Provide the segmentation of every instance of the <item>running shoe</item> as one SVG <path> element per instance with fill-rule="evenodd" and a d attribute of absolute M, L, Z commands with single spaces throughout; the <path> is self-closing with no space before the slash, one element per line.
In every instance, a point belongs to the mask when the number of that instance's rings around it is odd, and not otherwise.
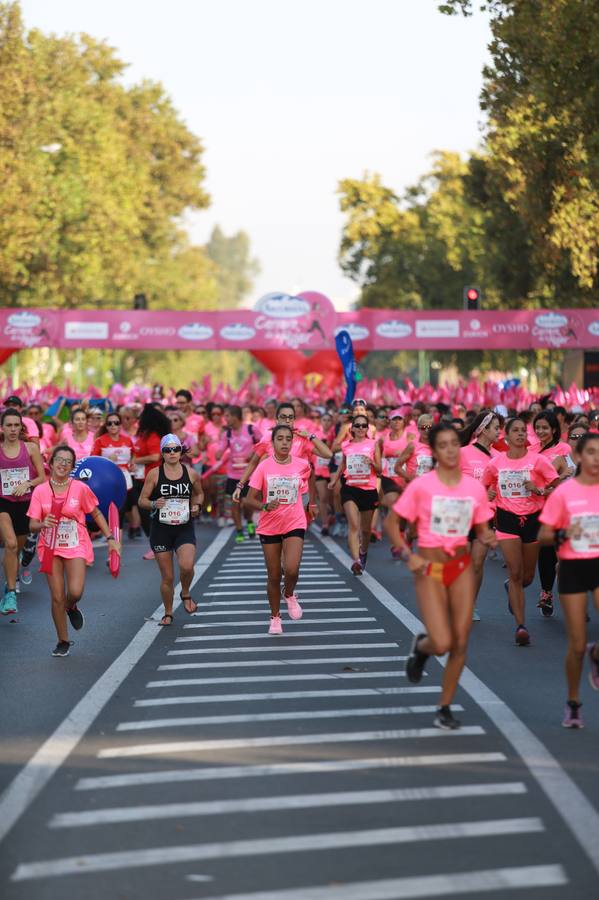
<path fill-rule="evenodd" d="M 155 555 L 153 550 L 151 548 L 141 557 L 145 560 L 151 560 L 155 559 Z"/>
<path fill-rule="evenodd" d="M 281 619 L 280 615 L 278 616 L 271 616 L 269 629 L 268 633 L 271 635 L 281 635 L 283 632 Z"/>
<path fill-rule="evenodd" d="M 37 544 L 38 538 L 38 534 L 29 534 L 20 555 L 20 563 L 24 568 L 28 568 L 33 560 Z"/>
<path fill-rule="evenodd" d="M 522 646 L 526 646 L 530 644 L 530 635 L 528 629 L 522 624 L 516 628 L 515 635 L 515 641 L 517 645 Z"/>
<path fill-rule="evenodd" d="M 596 643 L 588 643 L 586 648 L 589 659 L 590 670 L 589 673 L 589 681 L 594 690 L 599 691 L 599 662 L 594 658 L 593 654 L 596 647 Z"/>
<path fill-rule="evenodd" d="M 245 541 L 245 536 L 243 530 L 238 530 L 235 537 L 235 543 L 239 544 Z"/>
<path fill-rule="evenodd" d="M 373 529 L 371 530 L 370 539 L 370 543 L 374 543 L 379 542 L 382 538 L 382 533 L 377 530 Z"/>
<path fill-rule="evenodd" d="M 406 676 L 411 683 L 416 684 L 422 680 L 425 666 L 429 655 L 419 651 L 417 647 L 419 640 L 426 637 L 426 633 L 420 633 L 414 636 L 409 656 L 406 661 L 405 668 Z"/>
<path fill-rule="evenodd" d="M 544 617 L 552 617 L 554 613 L 554 609 L 553 596 L 552 592 L 541 590 L 537 607 L 541 612 Z"/>
<path fill-rule="evenodd" d="M 67 609 L 67 615 L 70 623 L 72 627 L 76 630 L 80 630 L 84 627 L 85 621 L 84 615 L 78 608 L 76 604 Z"/>
<path fill-rule="evenodd" d="M 226 526 L 226 521 L 224 517 L 224 516 L 219 516 L 217 519 L 217 527 L 221 528 Z"/>
<path fill-rule="evenodd" d="M 357 559 L 356 561 L 354 561 L 351 567 L 351 572 L 356 576 L 361 576 L 363 571 L 361 564 Z"/>
<path fill-rule="evenodd" d="M 0 607 L 0 613 L 4 615 L 15 614 L 18 612 L 17 596 L 15 591 L 5 590 L 5 592 L 2 603 Z"/>
<path fill-rule="evenodd" d="M 361 551 L 359 555 L 359 561 L 363 571 L 366 567 L 367 557 L 367 552 Z"/>
<path fill-rule="evenodd" d="M 477 622 L 481 620 L 480 614 L 479 613 L 477 607 L 474 607 L 472 616 L 472 620 L 473 622 Z"/>
<path fill-rule="evenodd" d="M 455 718 L 452 713 L 449 705 L 445 705 L 437 708 L 436 715 L 433 723 L 434 727 L 444 730 L 457 730 L 461 728 L 461 721 Z"/>
<path fill-rule="evenodd" d="M 321 536 L 329 536 L 329 528 L 325 526 L 321 527 Z"/>
<path fill-rule="evenodd" d="M 59 641 L 56 646 L 52 653 L 52 657 L 65 657 L 69 655 L 71 645 L 69 641 Z"/>
<path fill-rule="evenodd" d="M 507 602 L 508 610 L 511 615 L 513 615 L 513 611 L 511 605 L 509 595 L 509 579 L 504 580 L 504 588 L 506 592 L 507 598 Z"/>
<path fill-rule="evenodd" d="M 287 605 L 287 610 L 289 615 L 292 620 L 298 620 L 302 618 L 303 612 L 302 608 L 298 601 L 298 598 L 295 593 L 290 596 L 285 598 Z"/>
<path fill-rule="evenodd" d="M 255 538 L 256 532 L 256 527 L 254 523 L 250 521 L 247 525 L 247 529 L 248 537 L 251 539 Z"/>
<path fill-rule="evenodd" d="M 568 701 L 565 707 L 564 718 L 561 725 L 565 728 L 582 729 L 584 725 L 581 712 L 581 704 L 575 701 Z"/>
<path fill-rule="evenodd" d="M 21 570 L 20 579 L 21 583 L 26 586 L 31 584 L 33 579 L 33 574 L 29 568 L 22 568 Z"/>

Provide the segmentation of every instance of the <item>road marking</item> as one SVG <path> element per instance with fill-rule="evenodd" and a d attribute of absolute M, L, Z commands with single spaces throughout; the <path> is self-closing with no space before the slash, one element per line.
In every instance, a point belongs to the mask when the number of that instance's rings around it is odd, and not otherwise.
<path fill-rule="evenodd" d="M 434 738 L 448 739 L 466 736 L 480 736 L 486 734 L 485 729 L 480 726 L 466 726 L 457 731 L 445 731 L 434 728 L 383 730 L 359 732 L 342 732 L 311 734 L 299 734 L 280 736 L 270 736 L 251 738 L 237 738 L 210 740 L 198 740 L 123 746 L 105 748 L 98 751 L 97 758 L 119 758 L 194 751 L 206 751 L 210 752 L 223 749 L 236 749 L 247 750 L 251 748 L 296 745 L 309 745 L 327 743 L 347 743 L 369 741 Z"/>
<path fill-rule="evenodd" d="M 146 684 L 147 689 L 179 686 L 231 684 L 267 683 L 294 682 L 298 681 L 298 675 L 283 675 L 277 674 L 265 676 L 246 676 L 242 677 L 236 676 L 224 677 L 175 679 L 159 681 L 152 681 Z M 301 677 L 302 681 L 319 680 L 334 680 L 338 681 L 371 678 L 392 678 L 405 677 L 405 672 L 397 671 L 375 671 L 368 672 L 310 673 L 304 673 Z"/>
<path fill-rule="evenodd" d="M 203 593 L 203 596 L 207 597 L 218 596 L 229 596 L 233 597 L 242 596 L 251 596 L 262 595 L 266 596 L 266 590 L 235 591 L 222 591 L 208 591 Z M 351 593 L 353 589 L 351 588 L 326 588 L 331 593 Z M 312 588 L 303 590 L 303 593 L 322 593 L 321 588 Z"/>
<path fill-rule="evenodd" d="M 227 622 L 214 622 L 184 625 L 184 629 L 221 628 L 255 626 L 264 624 L 264 619 L 253 621 Z M 376 620 L 373 616 L 367 617 L 340 617 L 316 619 L 302 619 L 302 625 L 311 624 L 331 624 L 336 623 L 375 622 Z"/>
<path fill-rule="evenodd" d="M 196 696 L 185 695 L 167 698 L 156 698 L 137 700 L 133 704 L 136 708 L 175 705 L 236 702 L 250 702 L 299 699 L 331 699 L 337 697 L 367 697 L 394 696 L 418 691 L 423 686 L 397 686 L 389 687 L 384 685 L 379 688 L 373 688 L 339 689 L 330 687 L 324 690 L 280 691 L 256 693 L 212 694 L 203 694 Z M 427 692 L 440 690 L 439 686 L 426 687 Z"/>
<path fill-rule="evenodd" d="M 167 656 L 175 655 L 216 653 L 220 654 L 229 653 L 238 653 L 271 652 L 282 653 L 329 649 L 344 652 L 349 649 L 397 648 L 397 642 L 349 643 L 302 645 L 289 645 L 279 642 L 278 646 L 261 647 L 207 648 L 175 650 L 167 651 Z M 211 667 L 214 668 L 214 663 L 210 663 Z"/>
<path fill-rule="evenodd" d="M 320 761 L 193 768 L 155 771 L 81 778 L 75 785 L 75 790 L 92 790 L 142 786 L 193 781 L 211 781 L 234 778 L 247 778 L 275 776 L 288 774 L 293 775 L 326 773 L 331 775 L 340 772 L 385 768 L 414 768 L 439 766 L 466 765 L 469 770 L 475 765 L 508 761 L 504 753 L 498 752 L 414 755 L 387 757 L 337 759 Z"/>
<path fill-rule="evenodd" d="M 201 598 L 199 601 L 200 605 L 197 613 L 191 615 L 201 617 L 214 607 L 225 607 L 233 612 L 237 611 L 241 608 L 248 606 L 259 606 L 266 609 L 267 605 L 264 599 L 259 600 L 221 601 L 210 601 L 202 606 Z M 302 598 L 302 605 L 323 603 L 340 604 L 351 602 L 362 602 L 359 597 L 355 596 L 351 597 Z M 317 609 L 310 610 L 314 612 L 320 611 Z"/>
<path fill-rule="evenodd" d="M 345 657 L 337 659 L 328 657 L 305 659 L 294 658 L 287 660 L 244 660 L 232 662 L 218 662 L 218 668 L 283 667 L 291 667 L 299 665 L 306 665 L 340 663 L 350 664 L 369 662 L 388 662 L 405 661 L 406 656 L 373 656 Z M 208 668 L 212 670 L 216 667 L 214 661 L 204 663 L 187 663 L 159 665 L 157 671 L 194 670 Z M 271 677 L 278 678 L 277 673 Z"/>
<path fill-rule="evenodd" d="M 189 727 L 199 725 L 223 725 L 265 722 L 296 721 L 307 719 L 333 719 L 396 715 L 434 713 L 437 707 L 433 705 L 428 706 L 347 708 L 339 710 L 313 710 L 209 716 L 200 716 L 144 720 L 119 723 L 115 730 L 119 732 L 127 732 L 176 727 Z M 425 687 L 419 686 L 409 690 L 419 693 L 440 691 L 438 686 Z M 452 709 L 462 711 L 463 707 L 452 704 Z"/>
<path fill-rule="evenodd" d="M 232 609 L 230 603 L 226 603 L 227 610 L 213 610 L 202 608 L 201 613 L 195 613 L 194 615 L 200 618 L 211 616 L 256 615 L 256 609 L 243 610 L 238 608 L 236 603 Z M 340 607 L 310 608 L 309 614 L 324 613 L 355 612 L 369 612 L 369 607 Z M 249 601 L 251 602 L 264 606 L 263 601 Z M 199 626 L 185 625 L 184 628 L 195 627 Z M 260 622 L 255 624 L 264 624 L 264 618 Z M 338 602 L 345 602 L 346 598 L 344 598 Z M 219 603 L 210 605 L 224 605 Z M 232 624 L 227 621 L 226 625 Z"/>
<path fill-rule="evenodd" d="M 472 797 L 487 797 L 525 794 L 528 790 L 522 782 L 489 783 L 394 789 L 330 792 L 247 798 L 243 799 L 158 804 L 97 809 L 81 812 L 67 812 L 53 815 L 48 824 L 49 828 L 81 827 L 179 817 L 264 812 L 271 811 L 386 803 L 417 802 L 432 800 L 448 800 Z"/>
<path fill-rule="evenodd" d="M 225 842 L 172 846 L 165 852 L 164 845 L 147 849 L 107 853 L 87 854 L 20 864 L 10 879 L 15 882 L 75 874 L 79 875 L 149 866 L 172 865 L 200 860 L 237 858 L 321 850 L 415 843 L 444 840 L 467 839 L 544 832 L 544 825 L 538 817 L 470 821 L 416 826 L 373 829 L 368 830 L 302 834 L 285 837 L 275 837 Z"/>
<path fill-rule="evenodd" d="M 218 641 L 256 640 L 260 639 L 272 641 L 274 637 L 265 632 L 246 634 L 235 634 L 205 635 L 181 637 L 175 639 L 175 643 Z M 301 631 L 293 629 L 287 636 L 300 637 L 310 637 L 370 634 L 383 634 L 386 632 L 381 628 L 372 628 L 370 629 L 333 629 Z M 284 636 L 276 636 L 280 638 Z"/>
<path fill-rule="evenodd" d="M 129 644 L 76 705 L 69 714 L 35 753 L 8 786 L 0 799 L 0 841 L 4 838 L 46 784 L 76 746 L 98 715 L 151 645 L 161 631 L 154 622 L 145 622 Z M 227 541 L 231 532 L 231 528 L 223 528 L 195 564 L 192 585 L 202 577 Z M 180 597 L 177 592 L 174 603 L 174 611 L 180 604 Z M 155 611 L 159 615 L 163 609 L 162 603 Z"/>
<path fill-rule="evenodd" d="M 460 685 L 489 717 L 498 729 L 514 748 L 588 856 L 595 870 L 599 873 L 599 813 L 584 794 L 545 746 L 504 701 L 466 666 L 460 679 Z M 362 583 L 379 602 L 414 635 L 422 631 L 423 624 L 379 582 L 366 571 L 362 577 Z M 332 539 L 317 537 L 340 562 L 349 568 L 352 560 Z"/>
<path fill-rule="evenodd" d="M 209 897 L 204 900 L 339 900 L 413 900 L 417 898 L 450 896 L 454 897 L 491 891 L 522 889 L 538 887 L 550 887 L 568 884 L 568 879 L 562 865 L 545 865 L 492 869 L 461 873 L 450 872 L 438 875 L 422 875 L 399 878 L 338 884 L 327 884 L 315 887 L 237 894 L 231 894 Z"/>

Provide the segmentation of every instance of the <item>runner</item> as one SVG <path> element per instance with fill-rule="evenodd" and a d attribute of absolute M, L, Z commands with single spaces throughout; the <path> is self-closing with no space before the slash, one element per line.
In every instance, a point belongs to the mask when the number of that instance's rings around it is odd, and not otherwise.
<path fill-rule="evenodd" d="M 165 414 L 151 403 L 146 403 L 139 418 L 138 429 L 135 441 L 136 448 L 133 473 L 134 485 L 134 498 L 140 493 L 145 479 L 151 470 L 159 466 L 161 458 L 160 442 L 163 436 L 170 433 L 170 423 Z M 148 509 L 140 507 L 137 500 L 140 515 L 141 525 L 145 535 L 149 538 L 151 521 Z M 154 559 L 154 553 L 151 547 L 143 555 L 143 559 L 148 560 Z"/>
<path fill-rule="evenodd" d="M 189 593 L 193 577 L 196 552 L 196 538 L 192 518 L 199 514 L 203 500 L 203 494 L 200 475 L 189 465 L 181 463 L 182 445 L 176 434 L 169 433 L 162 437 L 160 444 L 161 462 L 158 467 L 151 468 L 145 479 L 139 500 L 140 509 L 151 511 L 150 544 L 159 567 L 161 578 L 160 590 L 165 611 L 159 625 L 168 627 L 173 623 L 174 569 L 173 553 L 177 557 L 181 586 L 181 600 L 187 613 L 194 614 L 198 607 Z"/>
<path fill-rule="evenodd" d="M 516 620 L 515 640 L 518 645 L 523 646 L 530 644 L 530 635 L 525 623 L 525 588 L 533 582 L 538 556 L 538 514 L 543 505 L 545 496 L 559 481 L 556 471 L 550 462 L 541 455 L 530 451 L 526 448 L 527 436 L 526 423 L 516 416 L 508 421 L 505 428 L 508 450 L 499 454 L 490 460 L 483 474 L 482 484 L 495 493 L 497 509 L 497 538 L 508 569 L 509 576 L 504 585 L 508 595 L 508 609 Z"/>
<path fill-rule="evenodd" d="M 555 546 L 560 560 L 558 582 L 560 601 L 563 609 L 568 639 L 568 646 L 565 664 L 568 696 L 562 725 L 567 728 L 583 728 L 583 721 L 581 711 L 580 686 L 585 650 L 589 660 L 589 680 L 592 687 L 599 692 L 599 642 L 587 643 L 587 599 L 589 591 L 599 612 L 599 434 L 588 432 L 580 438 L 576 449 L 577 471 L 575 477 L 561 484 L 549 498 L 540 516 L 541 525 L 539 540 L 543 546 Z"/>
<path fill-rule="evenodd" d="M 402 559 L 414 575 L 417 598 L 426 631 L 415 636 L 406 665 L 406 674 L 411 683 L 420 683 L 429 656 L 449 654 L 443 676 L 442 690 L 434 722 L 436 727 L 446 730 L 457 730 L 461 724 L 452 714 L 451 705 L 465 662 L 475 598 L 475 579 L 468 548 L 468 537 L 471 527 L 475 528 L 478 540 L 490 546 L 496 545 L 495 537 L 488 524 L 492 514 L 485 491 L 479 482 L 460 471 L 460 440 L 455 427 L 441 423 L 430 430 L 430 446 L 437 464 L 435 469 L 410 483 L 394 507 L 396 514 L 407 520 L 416 531 L 418 538 L 418 553 L 412 553 L 404 540 L 396 520 L 389 530 L 394 546 L 400 549 Z"/>
<path fill-rule="evenodd" d="M 404 466 L 405 479 L 409 482 L 416 478 L 428 473 L 433 467 L 433 457 L 429 442 L 429 434 L 434 424 L 434 419 L 431 414 L 426 413 L 419 416 L 417 423 L 418 431 L 417 439 L 407 444 L 406 448 L 399 457 L 398 466 Z"/>
<path fill-rule="evenodd" d="M 5 577 L 5 585 L 0 608 L 0 613 L 5 615 L 18 613 L 17 598 L 19 555 L 23 548 L 30 530 L 27 514 L 32 489 L 45 480 L 43 463 L 37 443 L 23 441 L 25 430 L 20 412 L 10 408 L 4 411 L 0 419 L 0 538 L 4 545 L 3 565 Z"/>
<path fill-rule="evenodd" d="M 377 477 L 381 472 L 381 454 L 377 441 L 367 437 L 369 423 L 365 414 L 357 414 L 352 420 L 350 433 L 351 437 L 342 444 L 342 459 L 338 470 L 332 477 L 329 486 L 332 490 L 341 479 L 341 500 L 348 524 L 348 544 L 352 560 L 351 570 L 354 575 L 361 576 L 366 565 L 373 514 L 379 502 L 377 490 Z"/>
<path fill-rule="evenodd" d="M 83 407 L 74 407 L 71 411 L 69 419 L 70 427 L 65 427 L 60 436 L 60 440 L 65 442 L 70 447 L 74 450 L 77 460 L 81 459 L 90 455 L 93 447 L 96 435 L 88 426 L 88 415 Z"/>
<path fill-rule="evenodd" d="M 227 425 L 223 430 L 216 455 L 219 460 L 228 449 L 229 453 L 227 461 L 227 480 L 225 488 L 226 494 L 232 497 L 234 501 L 237 491 L 239 498 L 243 498 L 247 495 L 248 489 L 245 477 L 240 478 L 241 472 L 245 476 L 246 468 L 254 452 L 255 445 L 259 442 L 261 435 L 252 425 L 243 424 L 241 407 L 232 405 L 227 408 L 225 415 Z M 241 506 L 239 502 L 233 502 L 232 507 L 232 514 L 236 531 L 235 543 L 241 543 L 246 539 L 243 528 Z M 251 519 L 251 513 L 246 511 L 248 537 L 254 538 L 256 531 L 255 525 Z"/>
<path fill-rule="evenodd" d="M 258 531 L 267 569 L 267 593 L 271 614 L 269 634 L 278 635 L 282 633 L 280 610 L 282 563 L 284 563 L 284 595 L 290 619 L 301 619 L 302 611 L 295 589 L 298 580 L 307 520 L 302 501 L 302 494 L 310 475 L 310 466 L 305 460 L 292 456 L 293 429 L 286 425 L 276 425 L 272 431 L 272 453 L 261 462 L 251 477 L 247 501 L 250 508 L 261 511 L 258 526 Z M 310 493 L 310 505 L 315 508 L 315 495 L 312 487 Z"/>
<path fill-rule="evenodd" d="M 399 409 L 393 409 L 389 415 L 390 427 L 388 433 L 379 438 L 379 447 L 382 455 L 383 473 L 381 477 L 382 505 L 391 511 L 405 484 L 405 478 L 395 470 L 399 459 L 412 437 L 406 432 L 404 416 Z"/>
<path fill-rule="evenodd" d="M 43 564 L 49 555 L 50 574 L 46 575 L 50 592 L 52 616 L 56 630 L 58 643 L 51 654 L 56 657 L 67 657 L 70 650 L 67 617 L 73 629 L 80 630 L 84 627 L 84 615 L 78 608 L 85 586 L 86 565 L 92 565 L 94 558 L 92 545 L 86 526 L 86 515 L 91 514 L 96 526 L 107 539 L 109 551 L 114 550 L 120 554 L 121 546 L 113 537 L 109 527 L 98 506 L 98 499 L 85 483 L 69 476 L 76 462 L 76 452 L 66 444 L 59 444 L 53 450 L 49 460 L 50 480 L 38 485 L 33 492 L 29 506 L 30 527 L 33 532 L 40 532 L 38 555 Z"/>

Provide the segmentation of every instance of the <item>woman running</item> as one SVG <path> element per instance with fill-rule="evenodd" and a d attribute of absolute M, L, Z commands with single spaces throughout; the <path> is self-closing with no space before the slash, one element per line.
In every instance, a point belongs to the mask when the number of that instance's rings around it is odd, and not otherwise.
<path fill-rule="evenodd" d="M 564 613 L 568 642 L 565 665 L 568 697 L 562 725 L 567 728 L 583 728 L 581 711 L 580 686 L 585 650 L 589 659 L 589 681 L 594 690 L 599 691 L 599 642 L 587 643 L 587 598 L 589 591 L 599 612 L 599 434 L 588 432 L 580 438 L 576 451 L 577 471 L 575 477 L 562 483 L 549 498 L 540 516 L 541 525 L 539 540 L 543 546 L 555 546 L 560 561 L 558 579 L 560 600 Z"/>
<path fill-rule="evenodd" d="M 403 476 L 396 471 L 401 454 L 405 451 L 412 437 L 406 432 L 404 418 L 399 409 L 393 409 L 389 415 L 390 430 L 383 436 L 379 438 L 379 446 L 381 453 L 383 472 L 381 476 L 382 505 L 390 511 L 399 496 L 405 483 Z"/>
<path fill-rule="evenodd" d="M 77 461 L 87 456 L 91 455 L 96 435 L 88 426 L 88 415 L 83 407 L 74 407 L 70 414 L 70 427 L 65 427 L 61 440 L 69 446 L 75 453 Z"/>
<path fill-rule="evenodd" d="M 282 626 L 280 614 L 282 564 L 284 561 L 284 595 L 290 619 L 297 620 L 302 617 L 302 610 L 295 592 L 303 549 L 307 519 L 302 500 L 311 472 L 311 467 L 306 460 L 290 455 L 294 436 L 291 427 L 281 424 L 274 427 L 271 434 L 273 453 L 260 462 L 251 477 L 246 502 L 252 510 L 261 510 L 257 530 L 263 551 L 267 570 L 267 594 L 271 612 L 269 635 L 282 635 Z M 310 508 L 316 512 L 314 489 L 310 486 Z"/>
<path fill-rule="evenodd" d="M 516 620 L 515 642 L 522 647 L 530 643 L 530 635 L 525 623 L 525 588 L 533 582 L 539 551 L 538 536 L 538 517 L 546 496 L 559 481 L 555 468 L 545 457 L 526 448 L 527 434 L 526 423 L 516 416 L 507 422 L 505 432 L 508 450 L 499 454 L 490 460 L 483 474 L 482 482 L 484 486 L 494 492 L 496 499 L 497 538 L 508 569 L 509 576 L 504 585 L 508 595 L 508 609 Z"/>
<path fill-rule="evenodd" d="M 146 403 L 139 418 L 137 435 L 134 442 L 136 447 L 133 475 L 134 483 L 134 497 L 141 493 L 144 481 L 152 469 L 160 466 L 161 456 L 160 444 L 162 438 L 171 432 L 170 422 L 166 415 L 152 403 Z M 149 509 L 141 507 L 138 503 L 142 528 L 146 537 L 150 537 L 150 518 Z M 151 547 L 143 555 L 143 559 L 148 560 L 154 559 L 154 554 Z"/>
<path fill-rule="evenodd" d="M 394 506 L 395 512 L 410 523 L 418 538 L 418 553 L 412 553 L 406 544 L 396 523 L 389 528 L 390 537 L 415 578 L 416 593 L 426 631 L 415 636 L 406 665 L 407 678 L 413 683 L 420 683 L 428 656 L 449 654 L 443 677 L 442 690 L 434 722 L 435 727 L 447 730 L 457 730 L 461 724 L 452 714 L 451 705 L 465 661 L 475 597 L 475 578 L 468 547 L 469 532 L 474 526 L 478 541 L 489 546 L 495 546 L 495 536 L 488 524 L 492 514 L 485 490 L 479 482 L 462 472 L 460 466 L 460 441 L 457 431 L 450 424 L 439 424 L 430 430 L 430 446 L 436 461 L 436 469 L 411 482 Z"/>
<path fill-rule="evenodd" d="M 373 514 L 378 505 L 377 477 L 381 472 L 381 455 L 379 445 L 374 439 L 367 437 L 369 426 L 368 418 L 363 414 L 358 414 L 352 419 L 350 432 L 351 437 L 343 442 L 341 464 L 329 483 L 329 487 L 333 490 L 340 479 L 341 485 L 340 497 L 348 524 L 348 544 L 352 560 L 351 572 L 359 577 L 365 568 L 370 538 Z"/>
<path fill-rule="evenodd" d="M 19 565 L 19 554 L 23 548 L 30 530 L 27 510 L 33 489 L 45 480 L 43 461 L 37 444 L 23 440 L 25 431 L 20 413 L 13 409 L 6 409 L 0 420 L 0 537 L 4 545 L 4 554 L 3 565 L 5 576 L 5 586 L 0 608 L 0 613 L 5 615 L 14 614 L 18 611 L 16 590 Z"/>
<path fill-rule="evenodd" d="M 170 626 L 173 622 L 174 576 L 173 554 L 177 556 L 181 585 L 181 600 L 187 613 L 191 615 L 197 611 L 197 606 L 190 594 L 196 554 L 196 541 L 194 525 L 192 519 L 199 514 L 203 500 L 201 477 L 191 466 L 180 462 L 183 448 L 179 438 L 170 432 L 161 438 L 160 445 L 161 462 L 158 467 L 151 468 L 145 480 L 139 500 L 140 509 L 151 511 L 150 545 L 159 567 L 161 578 L 161 594 L 164 606 L 164 614 L 159 625 Z"/>
<path fill-rule="evenodd" d="M 410 442 L 399 458 L 398 466 L 404 466 L 406 480 L 409 482 L 416 478 L 428 473 L 433 467 L 433 457 L 429 442 L 429 434 L 434 424 L 434 420 L 431 414 L 426 413 L 419 416 L 417 424 L 418 430 L 418 436 L 416 440 Z"/>
<path fill-rule="evenodd" d="M 84 625 L 84 615 L 78 608 L 85 586 L 86 566 L 93 563 L 94 555 L 86 524 L 86 515 L 90 514 L 97 528 L 107 538 L 109 551 L 114 550 L 120 554 L 121 546 L 114 538 L 106 521 L 98 506 L 98 499 L 87 484 L 69 476 L 76 462 L 76 452 L 66 444 L 60 444 L 53 449 L 49 461 L 50 479 L 34 488 L 28 510 L 31 531 L 40 533 L 37 553 L 42 564 L 48 563 L 49 571 L 46 575 L 51 597 L 52 618 L 56 629 L 58 642 L 52 654 L 56 657 L 68 657 L 71 644 L 68 633 L 67 618 L 74 629 L 79 631 Z"/>

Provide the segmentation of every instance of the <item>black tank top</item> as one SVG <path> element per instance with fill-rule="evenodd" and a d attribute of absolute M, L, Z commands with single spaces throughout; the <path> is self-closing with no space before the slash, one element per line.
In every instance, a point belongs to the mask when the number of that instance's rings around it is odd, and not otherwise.
<path fill-rule="evenodd" d="M 155 510 L 157 520 L 164 524 L 186 524 L 189 520 L 192 491 L 192 483 L 186 466 L 182 464 L 182 474 L 180 478 L 172 480 L 166 477 L 163 465 L 160 465 L 157 483 L 149 498 L 153 501 L 163 497 L 168 501 L 181 501 L 173 504 L 179 511 L 174 517 L 161 510 Z M 182 512 L 183 521 L 177 521 Z"/>

